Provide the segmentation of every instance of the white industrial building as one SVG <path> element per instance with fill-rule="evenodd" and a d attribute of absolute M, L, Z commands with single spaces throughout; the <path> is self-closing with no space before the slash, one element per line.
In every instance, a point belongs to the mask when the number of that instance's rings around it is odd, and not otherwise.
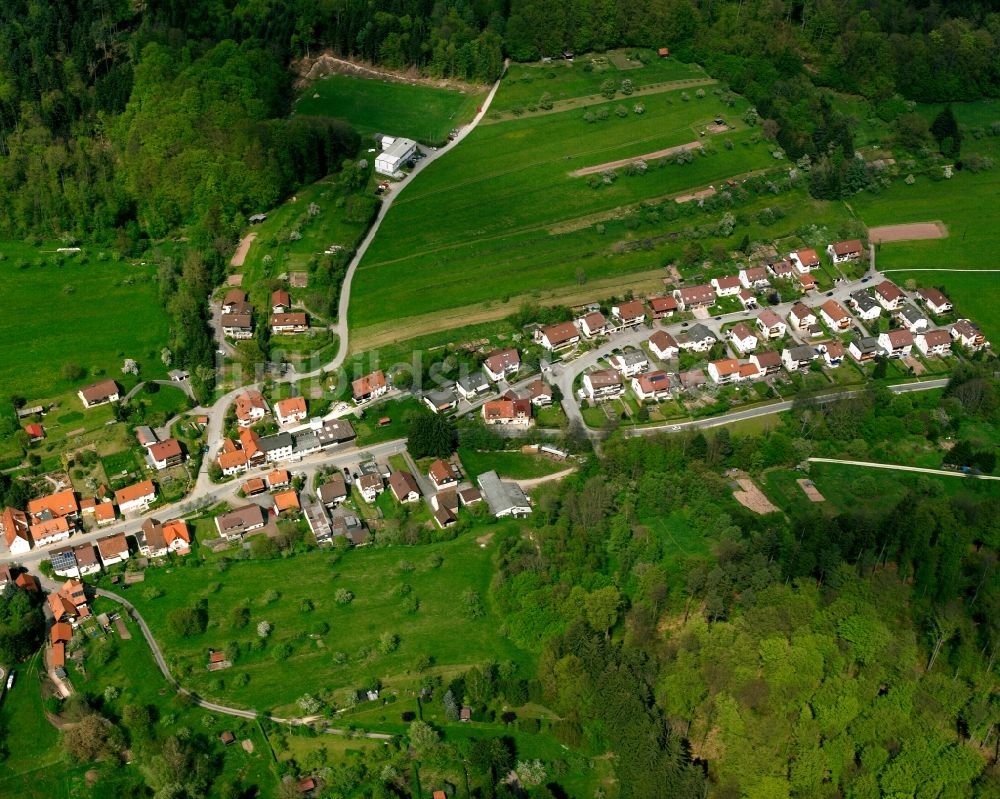
<path fill-rule="evenodd" d="M 417 145 L 415 141 L 404 138 L 397 138 L 389 136 L 382 136 L 381 141 L 382 151 L 375 158 L 375 171 L 380 174 L 388 176 L 394 176 L 399 172 L 402 165 L 412 158 L 416 151 Z"/>

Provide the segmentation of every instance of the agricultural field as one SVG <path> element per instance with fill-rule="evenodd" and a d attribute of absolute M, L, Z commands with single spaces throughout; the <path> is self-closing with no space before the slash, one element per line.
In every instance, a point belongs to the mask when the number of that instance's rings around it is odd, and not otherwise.
<path fill-rule="evenodd" d="M 36 247 L 14 242 L 0 242 L 0 278 L 6 308 L 22 310 L 0 316 L 0 397 L 16 393 L 33 402 L 56 397 L 102 377 L 113 377 L 126 387 L 135 383 L 124 380 L 120 370 L 126 356 L 140 363 L 143 378 L 165 378 L 166 370 L 160 359 L 160 351 L 167 341 L 169 318 L 159 300 L 154 266 L 132 265 L 89 253 L 65 257 L 55 255 L 56 243 Z M 87 370 L 86 378 L 67 380 L 62 370 L 69 363 Z"/>
<path fill-rule="evenodd" d="M 550 63 L 537 62 L 512 64 L 504 78 L 503 89 L 494 100 L 489 112 L 509 112 L 513 109 L 529 110 L 537 105 L 544 94 L 549 94 L 555 103 L 562 103 L 576 99 L 599 96 L 604 82 L 612 79 L 619 87 L 622 80 L 631 80 L 634 93 L 643 94 L 675 81 L 709 80 L 701 66 L 681 62 L 671 58 L 661 59 L 651 50 L 629 52 L 618 50 L 578 58 L 573 61 L 555 60 Z"/>
<path fill-rule="evenodd" d="M 237 562 L 218 572 L 204 568 L 195 579 L 190 567 L 148 572 L 144 584 L 129 594 L 161 644 L 182 682 L 198 693 L 236 706 L 296 715 L 295 700 L 308 691 L 338 705 L 348 689 L 359 688 L 377 678 L 394 686 L 415 680 L 420 659 L 431 657 L 433 671 L 444 674 L 488 660 L 528 663 L 529 656 L 495 633 L 496 624 L 488 605 L 493 549 L 480 547 L 471 535 L 451 541 L 412 548 L 360 549 L 342 554 L 318 551 L 282 560 Z M 209 623 L 204 633 L 181 637 L 169 622 L 172 611 L 205 602 Z M 208 648 L 226 649 L 233 653 L 238 644 L 240 652 L 232 669 L 211 675 L 205 668 Z M 484 613 L 476 619 L 456 610 L 466 592 L 478 592 Z M 379 650 L 382 633 L 398 635 L 398 646 L 390 651 Z M 256 629 L 263 620 L 274 627 L 264 647 Z M 334 598 L 339 588 L 351 592 L 354 600 L 343 604 Z"/>
<path fill-rule="evenodd" d="M 437 145 L 445 142 L 451 130 L 468 122 L 475 115 L 478 103 L 485 97 L 486 89 L 468 92 L 444 88 L 334 74 L 320 80 L 306 90 L 295 106 L 295 113 L 302 115 L 327 116 L 344 119 L 364 136 L 377 133 L 407 137 L 426 144 Z"/>
<path fill-rule="evenodd" d="M 608 108 L 608 118 L 588 124 L 577 110 L 480 126 L 462 145 L 436 162 L 396 201 L 358 272 L 353 287 L 351 324 L 365 338 L 364 328 L 407 317 L 444 311 L 604 279 L 619 280 L 627 273 L 653 270 L 664 262 L 654 250 L 621 254 L 614 238 L 602 235 L 603 224 L 622 208 L 655 198 L 663 198 L 774 164 L 757 131 L 748 129 L 740 119 L 747 104 L 738 98 L 731 107 L 710 91 L 702 98 L 682 99 L 682 91 L 668 91 L 631 100 L 613 100 L 594 106 L 594 113 Z M 608 185 L 597 176 L 574 177 L 569 173 L 695 141 L 704 141 L 706 153 L 683 165 L 652 160 L 645 174 L 622 176 Z M 722 116 L 734 129 L 718 135 L 699 136 L 716 116 Z M 645 112 L 637 115 L 633 108 L 640 100 Z M 422 297 L 419 306 L 411 302 L 415 293 Z M 657 226 L 664 237 L 669 225 Z"/>

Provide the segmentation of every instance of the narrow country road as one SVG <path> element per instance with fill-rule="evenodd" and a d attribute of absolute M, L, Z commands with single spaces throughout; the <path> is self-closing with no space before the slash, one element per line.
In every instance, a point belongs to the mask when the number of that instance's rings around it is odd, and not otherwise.
<path fill-rule="evenodd" d="M 167 682 L 178 692 L 189 696 L 195 705 L 207 710 L 225 715 L 248 719 L 256 719 L 260 715 L 256 711 L 234 708 L 206 700 L 180 685 L 170 672 L 162 652 L 146 622 L 139 612 L 128 600 L 113 592 L 98 588 L 95 594 L 116 602 L 124 607 L 132 619 L 138 624 L 160 670 Z M 297 725 L 313 722 L 317 717 L 301 718 L 284 718 L 266 715 L 265 718 L 277 723 Z M 393 738 L 392 734 L 373 732 L 361 733 L 362 737 L 381 740 L 387 740 Z M 336 728 L 325 727 L 323 731 L 332 734 L 347 735 L 348 731 Z"/>
<path fill-rule="evenodd" d="M 986 475 L 975 475 L 959 471 L 936 469 L 894 464 L 816 457 L 810 457 L 806 461 L 816 463 L 827 463 L 849 465 L 888 470 L 912 472 L 944 476 L 995 481 L 1000 480 L 1000 476 Z"/>
<path fill-rule="evenodd" d="M 535 478 L 516 480 L 511 481 L 518 484 L 522 490 L 527 491 L 539 485 L 549 482 L 560 480 L 575 472 L 577 467 L 570 467 L 548 475 Z"/>

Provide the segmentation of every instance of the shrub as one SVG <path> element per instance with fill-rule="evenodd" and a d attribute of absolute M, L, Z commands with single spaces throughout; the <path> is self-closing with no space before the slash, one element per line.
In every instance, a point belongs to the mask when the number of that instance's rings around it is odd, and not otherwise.
<path fill-rule="evenodd" d="M 615 110 L 616 115 L 620 118 L 624 118 L 628 115 L 628 111 L 626 107 L 622 105 L 617 105 Z"/>
<path fill-rule="evenodd" d="M 203 608 L 177 608 L 168 614 L 167 622 L 173 632 L 180 637 L 191 637 L 203 633 L 206 628 L 208 619 L 207 611 Z"/>
<path fill-rule="evenodd" d="M 265 639 L 272 633 L 272 626 L 267 620 L 263 620 L 257 624 L 257 634 L 261 639 Z"/>
<path fill-rule="evenodd" d="M 640 102 L 641 103 L 636 103 L 633 107 L 633 113 L 640 115 L 645 112 L 645 108 L 644 104 Z"/>
<path fill-rule="evenodd" d="M 343 605 L 348 605 L 353 601 L 354 597 L 352 592 L 343 588 L 339 588 L 335 593 L 334 598 L 337 603 Z"/>
<path fill-rule="evenodd" d="M 632 94 L 634 89 L 631 79 L 624 79 L 621 83 L 620 90 L 622 94 L 627 96 Z"/>

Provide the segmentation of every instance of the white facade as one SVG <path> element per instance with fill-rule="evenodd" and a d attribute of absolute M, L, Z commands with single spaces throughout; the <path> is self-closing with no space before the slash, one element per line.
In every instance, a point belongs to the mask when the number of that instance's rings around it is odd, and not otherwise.
<path fill-rule="evenodd" d="M 386 136 L 382 139 L 383 150 L 376 156 L 374 169 L 377 173 L 388 176 L 393 176 L 400 171 L 401 166 L 415 154 L 417 145 L 415 141 L 404 138 L 394 138 Z"/>

